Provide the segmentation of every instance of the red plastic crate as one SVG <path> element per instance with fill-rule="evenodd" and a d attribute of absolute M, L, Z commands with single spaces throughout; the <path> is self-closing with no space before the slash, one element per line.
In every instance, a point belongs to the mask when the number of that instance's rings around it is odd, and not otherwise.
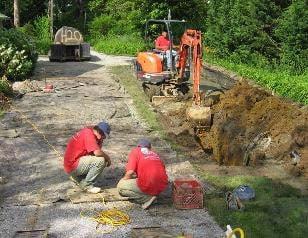
<path fill-rule="evenodd" d="M 173 182 L 172 191 L 173 203 L 176 209 L 198 209 L 203 208 L 203 190 L 202 186 L 197 180 L 187 179 L 177 179 Z"/>

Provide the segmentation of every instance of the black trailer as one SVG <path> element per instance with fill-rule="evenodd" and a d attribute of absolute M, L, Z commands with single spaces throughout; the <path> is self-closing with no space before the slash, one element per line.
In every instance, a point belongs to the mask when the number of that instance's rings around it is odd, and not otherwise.
<path fill-rule="evenodd" d="M 65 27 L 60 28 L 55 35 L 54 43 L 50 46 L 49 57 L 49 61 L 76 61 L 89 60 L 91 59 L 90 50 L 90 44 L 85 42 L 84 42 L 82 34 L 74 28 L 70 27 L 63 26 Z"/>

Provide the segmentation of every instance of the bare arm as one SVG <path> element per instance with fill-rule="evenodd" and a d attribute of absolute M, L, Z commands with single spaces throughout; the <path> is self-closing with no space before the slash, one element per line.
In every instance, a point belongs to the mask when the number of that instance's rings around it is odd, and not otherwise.
<path fill-rule="evenodd" d="M 108 154 L 107 155 L 104 151 L 100 150 L 96 150 L 93 152 L 95 156 L 99 157 L 103 157 L 106 161 L 107 162 L 107 166 L 108 168 L 111 164 L 111 160 Z"/>

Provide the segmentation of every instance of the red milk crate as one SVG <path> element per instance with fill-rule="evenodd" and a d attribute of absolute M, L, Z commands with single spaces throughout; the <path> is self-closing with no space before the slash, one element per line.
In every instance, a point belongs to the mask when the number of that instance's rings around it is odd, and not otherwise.
<path fill-rule="evenodd" d="M 202 186 L 197 180 L 189 179 L 175 179 L 172 185 L 172 191 L 173 203 L 176 209 L 198 209 L 203 208 L 203 190 Z"/>

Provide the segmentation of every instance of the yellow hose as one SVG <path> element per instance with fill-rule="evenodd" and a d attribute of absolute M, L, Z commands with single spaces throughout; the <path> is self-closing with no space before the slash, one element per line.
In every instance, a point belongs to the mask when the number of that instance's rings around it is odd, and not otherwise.
<path fill-rule="evenodd" d="M 237 237 L 236 233 L 240 235 L 240 237 L 238 238 L 244 238 L 245 236 L 244 235 L 244 231 L 240 228 L 235 228 L 228 236 L 227 238 L 231 238 L 233 236 L 231 235 L 236 235 L 237 238 L 238 236 Z"/>

